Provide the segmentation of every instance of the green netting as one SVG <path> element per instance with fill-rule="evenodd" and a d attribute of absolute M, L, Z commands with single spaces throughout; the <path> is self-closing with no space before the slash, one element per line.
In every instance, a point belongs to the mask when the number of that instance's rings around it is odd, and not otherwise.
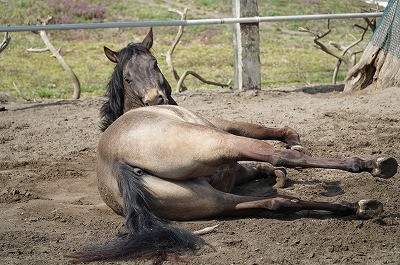
<path fill-rule="evenodd" d="M 400 58 L 400 0 L 389 0 L 388 4 L 384 11 L 383 15 L 379 24 L 374 34 L 371 39 L 371 43 L 375 46 L 380 48 L 385 51 L 394 55 Z"/>

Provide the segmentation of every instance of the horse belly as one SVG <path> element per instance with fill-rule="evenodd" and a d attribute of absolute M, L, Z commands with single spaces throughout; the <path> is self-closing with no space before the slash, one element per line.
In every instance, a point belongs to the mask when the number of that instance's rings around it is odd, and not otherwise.
<path fill-rule="evenodd" d="M 142 177 L 145 188 L 148 192 L 146 198 L 149 206 L 152 212 L 156 213 L 157 216 L 170 220 L 190 220 L 214 216 L 220 212 L 223 205 L 221 207 L 221 201 L 223 201 L 222 194 L 211 187 L 209 183 L 204 179 L 200 178 L 192 180 L 180 181 L 167 180 L 151 176 L 146 175 Z"/>

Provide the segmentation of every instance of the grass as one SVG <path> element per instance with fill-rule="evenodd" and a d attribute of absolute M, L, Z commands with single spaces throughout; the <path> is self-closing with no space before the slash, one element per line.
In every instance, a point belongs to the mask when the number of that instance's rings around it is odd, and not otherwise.
<path fill-rule="evenodd" d="M 223 17 L 231 17 L 231 0 L 204 0 L 176 1 L 170 6 L 170 1 L 156 0 L 131 1 L 128 5 L 125 1 L 97 0 L 93 1 L 85 0 L 44 1 L 40 0 L 16 0 L 0 6 L 0 24 L 21 25 L 28 23 L 35 24 L 36 17 L 44 17 L 51 14 L 61 21 L 67 21 L 71 23 L 86 22 L 148 20 L 161 20 L 178 19 L 177 15 L 167 11 L 169 7 L 181 10 L 185 7 L 189 8 L 188 19 Z M 263 88 L 296 85 L 330 83 L 336 60 L 313 47 L 312 36 L 298 32 L 298 27 L 308 27 L 320 32 L 325 31 L 326 21 L 272 23 L 260 25 L 262 76 Z M 28 98 L 70 98 L 73 91 L 72 81 L 55 58 L 51 57 L 49 52 L 43 53 L 30 53 L 25 50 L 31 47 L 45 47 L 40 37 L 30 32 L 11 33 L 11 44 L 0 55 L 0 94 L 7 94 L 14 98 L 20 97 L 13 87 L 13 82 Z M 148 30 L 143 28 L 113 29 L 58 31 L 48 32 L 50 39 L 55 47 L 60 47 L 63 57 L 80 79 L 82 86 L 82 97 L 86 97 L 104 94 L 106 84 L 113 68 L 113 64 L 107 60 L 103 53 L 103 45 L 115 50 L 120 49 L 130 42 L 140 42 Z M 187 69 L 192 69 L 208 79 L 225 83 L 234 76 L 231 39 L 232 27 L 228 25 L 188 26 L 174 54 L 174 64 L 180 74 Z M 366 5 L 360 0 L 345 1 L 337 0 L 328 1 L 298 0 L 293 1 L 275 0 L 258 0 L 260 16 L 275 15 L 358 12 Z M 165 55 L 177 32 L 177 28 L 171 27 L 154 28 L 155 42 L 153 52 L 159 62 L 160 67 L 173 87 L 177 84 L 169 73 L 165 60 Z M 325 42 L 332 40 L 347 44 L 352 41 L 350 34 L 358 35 L 353 27 L 353 23 L 363 23 L 358 20 L 332 20 L 330 27 L 334 29 Z M 191 89 L 209 87 L 190 77 L 185 83 Z M 343 66 L 338 79 L 343 80 L 347 69 Z M 58 12 L 60 3 L 68 4 L 69 8 Z M 82 15 L 82 8 L 87 8 L 87 16 Z M 365 40 L 361 47 L 366 45 Z"/>

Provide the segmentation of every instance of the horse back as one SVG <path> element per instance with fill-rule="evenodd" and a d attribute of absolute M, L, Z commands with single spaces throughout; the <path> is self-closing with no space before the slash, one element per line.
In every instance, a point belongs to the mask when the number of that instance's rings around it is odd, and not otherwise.
<path fill-rule="evenodd" d="M 113 127 L 119 126 L 117 125 L 121 123 L 127 124 L 127 120 L 129 120 L 129 123 L 139 123 L 143 124 L 148 123 L 153 124 L 158 121 L 162 120 L 170 122 L 186 122 L 210 127 L 214 127 L 213 124 L 206 119 L 199 115 L 185 108 L 175 105 L 158 105 L 154 106 L 143 107 L 134 109 L 127 112 L 115 121 L 116 124 Z"/>

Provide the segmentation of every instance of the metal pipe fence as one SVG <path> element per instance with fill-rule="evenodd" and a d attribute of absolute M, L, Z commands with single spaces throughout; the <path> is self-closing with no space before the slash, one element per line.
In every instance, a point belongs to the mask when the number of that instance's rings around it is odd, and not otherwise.
<path fill-rule="evenodd" d="M 317 20 L 332 19 L 343 19 L 358 18 L 377 17 L 381 17 L 383 13 L 381 12 L 374 13 L 356 13 L 334 14 L 305 15 L 289 16 L 278 16 L 256 17 L 232 18 L 205 19 L 187 20 L 150 21 L 117 22 L 97 23 L 64 24 L 36 25 L 14 26 L 0 26 L 0 32 L 14 32 L 47 30 L 63 30 L 86 29 L 124 28 L 129 27 L 149 27 L 172 26 L 189 26 L 200 25 L 223 24 L 248 23 L 276 22 L 281 21 Z"/>

